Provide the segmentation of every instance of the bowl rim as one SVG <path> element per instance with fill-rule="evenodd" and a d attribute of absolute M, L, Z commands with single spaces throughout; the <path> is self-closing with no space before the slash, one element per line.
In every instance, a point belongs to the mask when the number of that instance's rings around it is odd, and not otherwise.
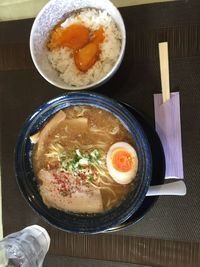
<path fill-rule="evenodd" d="M 21 192 L 24 197 L 28 203 L 32 208 L 37 213 L 46 221 L 55 227 L 67 232 L 82 233 L 92 234 L 104 232 L 110 228 L 122 223 L 128 219 L 141 205 L 145 197 L 151 181 L 152 167 L 152 157 L 150 147 L 148 141 L 142 128 L 134 117 L 126 108 L 116 101 L 103 95 L 84 91 L 85 92 L 72 92 L 59 96 L 48 101 L 39 106 L 26 120 L 20 131 L 15 149 L 15 173 L 18 185 Z M 28 137 L 31 133 L 28 129 L 36 117 L 40 118 L 41 112 L 44 111 L 46 106 L 51 106 L 52 104 L 59 103 L 59 101 L 66 100 L 65 98 L 78 97 L 76 96 L 86 97 L 86 96 L 105 100 L 117 106 L 117 108 L 121 108 L 126 115 L 132 115 L 134 123 L 138 126 L 143 139 L 142 141 L 145 146 L 146 151 L 145 151 L 147 158 L 145 158 L 146 170 L 145 183 L 140 185 L 136 189 L 137 199 L 136 205 L 132 206 L 133 202 L 134 192 L 130 191 L 130 197 L 128 196 L 119 206 L 115 208 L 110 210 L 106 213 L 95 214 L 95 218 L 91 215 L 83 215 L 79 214 L 78 218 L 76 213 L 68 213 L 56 210 L 47 208 L 45 204 L 39 200 L 39 207 L 36 197 L 33 193 L 33 189 L 27 188 L 28 175 L 31 175 L 30 170 L 30 166 L 28 165 L 28 174 L 21 171 L 22 167 L 21 165 L 26 156 L 30 162 L 31 161 L 30 156 L 31 157 L 30 153 L 31 149 L 27 152 L 21 154 L 22 150 L 27 143 Z M 62 214 L 65 218 L 75 219 L 79 218 L 79 219 L 88 224 L 88 218 L 98 220 L 105 217 L 110 214 L 116 219 L 114 222 L 112 217 L 102 225 L 93 226 L 93 221 L 89 222 L 90 227 L 81 226 L 79 225 L 78 229 L 72 225 L 66 227 L 62 225 L 56 225 L 56 218 L 52 219 L 51 210 L 54 210 L 53 213 L 58 214 Z M 63 109 L 63 106 L 49 115 L 47 119 L 43 121 L 40 127 L 54 114 L 59 110 Z M 130 201 L 126 210 L 119 210 L 119 208 L 126 204 L 128 197 Z M 32 186 L 34 176 L 33 172 L 30 180 L 31 186 Z M 111 211 L 116 211 L 120 211 L 120 215 L 119 217 Z M 26 177 L 24 181 L 22 177 Z M 94 103 L 93 106 L 98 106 Z M 79 216 L 85 216 L 83 221 L 83 217 Z M 41 198 L 40 194 L 39 196 L 40 200 Z M 39 191 L 36 193 L 39 194 Z M 122 120 L 120 120 L 123 124 Z M 27 137 L 27 133 L 29 134 Z"/>
<path fill-rule="evenodd" d="M 66 84 L 66 86 L 64 85 L 58 84 L 46 76 L 41 69 L 38 63 L 37 62 L 36 57 L 34 51 L 34 46 L 33 37 L 34 33 L 37 28 L 37 24 L 40 18 L 43 14 L 53 3 L 54 1 L 56 4 L 56 0 L 52 0 L 48 2 L 47 2 L 39 12 L 36 17 L 32 25 L 30 33 L 29 42 L 29 47 L 32 60 L 37 70 L 43 78 L 51 84 L 59 88 L 66 90 L 73 90 L 71 91 L 84 90 L 91 89 L 97 87 L 101 85 L 109 79 L 116 73 L 119 68 L 122 61 L 125 53 L 126 41 L 126 30 L 123 18 L 117 7 L 109 0 L 103 0 L 109 2 L 111 2 L 110 3 L 117 13 L 119 17 L 122 28 L 120 31 L 122 35 L 122 39 L 120 53 L 117 59 L 117 60 L 109 72 L 103 77 L 99 80 L 90 84 L 82 86 L 74 87 Z M 118 26 L 118 22 L 114 21 L 116 22 Z"/>

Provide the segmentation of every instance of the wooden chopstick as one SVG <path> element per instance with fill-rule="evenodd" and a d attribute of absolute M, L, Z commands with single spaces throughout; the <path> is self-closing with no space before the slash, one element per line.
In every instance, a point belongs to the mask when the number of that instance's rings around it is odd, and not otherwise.
<path fill-rule="evenodd" d="M 161 81 L 162 91 L 163 103 L 164 103 L 170 99 L 170 92 L 169 75 L 169 65 L 168 48 L 168 43 L 166 42 L 161 42 L 163 43 L 159 43 L 159 55 L 160 65 Z"/>

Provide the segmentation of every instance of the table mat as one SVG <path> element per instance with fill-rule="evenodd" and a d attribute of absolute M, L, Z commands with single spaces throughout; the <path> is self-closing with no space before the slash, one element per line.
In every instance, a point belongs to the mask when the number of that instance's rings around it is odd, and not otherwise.
<path fill-rule="evenodd" d="M 0 241 L 3 237 L 3 229 L 2 214 L 2 190 L 1 175 L 1 152 L 0 154 Z M 1 131 L 0 133 L 0 141 L 1 139 Z M 0 146 L 0 151 L 1 149 L 1 145 Z M 1 140 L 0 143 L 1 144 Z"/>
<path fill-rule="evenodd" d="M 199 122 L 200 110 L 200 41 L 200 3 L 182 2 L 181 3 L 161 4 L 139 7 L 124 8 L 120 9 L 127 29 L 127 46 L 124 60 L 118 72 L 107 84 L 94 90 L 128 103 L 145 114 L 146 118 L 153 124 L 153 93 L 160 93 L 160 78 L 157 43 L 161 41 L 168 41 L 170 52 L 170 75 L 173 86 L 171 91 L 180 91 L 183 152 L 185 179 L 188 192 L 186 197 L 160 197 L 152 210 L 147 213 L 143 219 L 126 230 L 116 233 L 99 235 L 97 243 L 95 237 L 81 237 L 61 232 L 54 229 L 39 218 L 26 203 L 20 193 L 15 180 L 13 161 L 14 157 L 14 147 L 19 130 L 26 117 L 31 113 L 43 102 L 65 92 L 50 85 L 41 77 L 32 64 L 29 53 L 28 43 L 29 33 L 32 21 L 24 21 L 7 24 L 0 24 L 0 83 L 0 101 L 1 157 L 3 197 L 3 221 L 5 234 L 16 231 L 30 224 L 38 223 L 48 229 L 52 238 L 51 252 L 71 255 L 101 257 L 121 260 L 126 257 L 127 262 L 139 258 L 141 252 L 145 252 L 145 247 L 135 247 L 138 252 L 122 250 L 116 245 L 115 241 L 126 244 L 128 248 L 133 245 L 131 237 L 138 237 L 140 243 L 140 237 L 148 237 L 156 239 L 200 241 L 200 214 L 199 210 L 200 196 L 199 180 L 200 174 L 199 164 L 200 160 L 199 138 L 200 128 Z M 103 249 L 96 251 L 99 243 L 108 244 L 110 248 L 107 252 Z M 189 261 L 187 254 L 180 259 L 182 266 Z M 79 248 L 73 250 L 77 241 L 84 245 L 84 249 Z M 157 252 L 153 252 L 155 260 L 160 257 L 159 248 Z M 173 252 L 170 259 L 176 260 L 178 251 Z M 194 254 L 192 259 L 199 259 L 199 254 Z"/>
<path fill-rule="evenodd" d="M 91 259 L 77 258 L 68 257 L 58 256 L 55 259 L 55 257 L 51 255 L 47 255 L 43 263 L 44 267 L 52 266 L 67 267 L 65 266 L 74 267 L 115 267 L 151 267 L 148 265 L 142 265 L 126 263 L 109 261 L 103 261 Z"/>
<path fill-rule="evenodd" d="M 139 222 L 124 232 L 128 235 L 148 236 L 160 238 L 165 238 L 195 240 L 200 240 L 200 216 L 198 204 L 200 200 L 200 188 L 197 186 L 200 174 L 199 167 L 200 154 L 199 151 L 199 124 L 193 122 L 197 122 L 200 115 L 199 104 L 199 100 L 200 76 L 199 72 L 200 64 L 200 58 L 189 60 L 177 60 L 173 62 L 175 72 L 174 83 L 179 88 L 182 98 L 181 107 L 183 145 L 183 152 L 185 175 L 185 180 L 188 191 L 187 196 L 183 197 L 160 197 L 154 208 Z M 25 70 L 23 71 L 11 71 L 4 73 L 0 73 L 0 79 L 3 86 L 1 110 L 1 129 L 3 142 L 1 146 L 2 156 L 3 207 L 4 230 L 11 225 L 19 228 L 33 223 L 42 222 L 39 218 L 27 205 L 22 197 L 16 184 L 13 167 L 14 156 L 13 155 L 17 135 L 23 122 L 28 115 L 33 112 L 36 107 L 43 102 L 62 93 L 61 91 L 47 84 L 39 75 L 35 70 Z M 153 118 L 153 103 L 152 94 L 156 87 L 152 86 L 154 83 L 148 73 L 149 70 L 156 72 L 160 70 L 153 64 L 149 64 L 148 69 L 143 74 L 138 73 L 138 69 L 144 69 L 144 65 L 137 64 L 134 69 L 135 73 L 134 78 L 129 80 L 128 86 L 124 86 L 122 81 L 127 72 L 125 68 L 103 88 L 97 91 L 131 104 L 144 113 L 149 117 Z M 190 73 L 193 77 L 192 81 L 188 82 L 188 78 L 184 73 Z M 145 76 L 145 81 L 137 80 L 144 74 Z M 117 83 L 121 85 L 116 92 Z M 185 223 L 180 225 L 180 221 Z M 179 78 L 181 74 L 182 79 Z"/>

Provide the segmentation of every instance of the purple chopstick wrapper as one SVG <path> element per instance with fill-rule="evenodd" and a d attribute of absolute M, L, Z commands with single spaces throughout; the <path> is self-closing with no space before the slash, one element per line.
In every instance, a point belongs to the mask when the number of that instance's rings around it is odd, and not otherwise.
<path fill-rule="evenodd" d="M 159 136 L 164 150 L 166 163 L 166 169 L 165 178 L 167 179 L 172 178 L 183 179 L 183 166 L 182 149 L 181 132 L 180 109 L 180 100 L 179 93 L 175 92 L 170 94 L 170 98 L 167 102 L 163 103 L 162 94 L 154 94 L 154 104 L 155 120 L 156 130 Z"/>

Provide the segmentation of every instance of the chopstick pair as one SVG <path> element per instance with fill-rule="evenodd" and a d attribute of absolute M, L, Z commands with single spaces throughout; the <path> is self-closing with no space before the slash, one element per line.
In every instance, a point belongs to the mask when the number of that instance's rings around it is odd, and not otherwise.
<path fill-rule="evenodd" d="M 151 186 L 147 194 L 148 195 L 186 195 L 186 188 L 185 184 L 183 180 L 183 166 L 182 151 L 181 132 L 180 109 L 180 101 L 179 92 L 173 93 L 170 94 L 169 67 L 168 45 L 167 41 L 163 43 L 159 43 L 159 48 L 160 70 L 161 78 L 162 94 L 154 94 L 154 102 L 155 120 L 156 130 L 160 138 L 164 151 L 166 163 L 166 168 L 165 179 L 182 179 L 181 181 L 155 186 Z"/>

